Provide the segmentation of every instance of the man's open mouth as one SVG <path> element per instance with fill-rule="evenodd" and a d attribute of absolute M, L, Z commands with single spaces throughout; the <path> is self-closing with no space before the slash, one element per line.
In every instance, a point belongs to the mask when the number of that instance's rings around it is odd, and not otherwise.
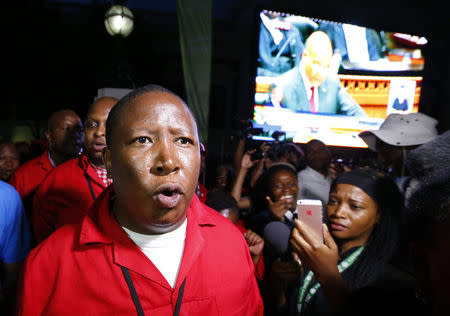
<path fill-rule="evenodd" d="M 154 194 L 154 198 L 159 205 L 163 208 L 171 209 L 175 207 L 180 201 L 183 196 L 183 192 L 180 186 L 176 184 L 164 184 L 157 188 Z"/>

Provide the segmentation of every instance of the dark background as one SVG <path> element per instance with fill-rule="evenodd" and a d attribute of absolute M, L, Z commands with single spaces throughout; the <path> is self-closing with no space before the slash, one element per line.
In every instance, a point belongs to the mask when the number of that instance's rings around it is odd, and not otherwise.
<path fill-rule="evenodd" d="M 176 11 L 176 0 L 164 1 L 124 1 L 135 15 L 135 28 L 129 37 L 119 41 L 107 34 L 103 23 L 105 11 L 112 5 L 112 1 L 23 1 L 4 10 L 2 69 L 5 85 L 4 97 L 0 109 L 0 135 L 7 140 L 15 124 L 30 124 L 39 138 L 49 113 L 62 107 L 73 107 L 82 117 L 97 92 L 98 87 L 128 87 L 154 83 L 165 86 L 184 97 L 184 88 Z M 232 137 L 237 121 L 251 117 L 258 27 L 258 10 L 264 8 L 335 21 L 355 24 L 381 30 L 425 36 L 429 42 L 424 51 L 426 60 L 420 111 L 438 119 L 440 132 L 450 129 L 450 53 L 450 1 L 432 1 L 422 2 L 381 0 L 375 1 L 334 1 L 326 0 L 310 2 L 281 0 L 275 1 L 223 1 L 215 0 L 213 4 L 212 73 L 210 104 L 210 128 L 208 146 L 210 157 L 215 163 L 229 160 L 234 145 Z M 117 77 L 118 71 L 128 75 Z"/>

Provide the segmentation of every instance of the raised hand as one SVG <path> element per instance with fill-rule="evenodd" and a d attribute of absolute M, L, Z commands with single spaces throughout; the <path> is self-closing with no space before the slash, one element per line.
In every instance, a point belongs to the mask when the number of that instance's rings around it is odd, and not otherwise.
<path fill-rule="evenodd" d="M 241 168 L 245 169 L 249 169 L 254 166 L 256 162 L 251 160 L 251 154 L 256 151 L 254 149 L 246 152 L 243 157 L 241 163 Z"/>
<path fill-rule="evenodd" d="M 269 196 L 265 196 L 269 206 L 269 210 L 273 217 L 280 221 L 284 222 L 284 214 L 288 211 L 290 206 L 292 202 L 292 199 L 288 197 L 282 196 L 278 201 L 274 202 L 272 200 Z"/>

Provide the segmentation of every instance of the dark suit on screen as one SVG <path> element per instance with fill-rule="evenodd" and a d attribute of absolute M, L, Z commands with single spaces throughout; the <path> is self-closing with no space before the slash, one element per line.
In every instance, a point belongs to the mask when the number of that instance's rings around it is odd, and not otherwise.
<path fill-rule="evenodd" d="M 342 24 L 332 23 L 328 23 L 326 22 L 319 25 L 319 30 L 324 31 L 329 36 L 333 46 L 335 50 L 338 50 L 343 60 L 349 60 L 347 45 L 345 34 Z M 385 44 L 382 39 L 378 32 L 370 28 L 366 28 L 366 36 L 368 52 L 370 61 L 375 61 L 384 57 Z"/>
<path fill-rule="evenodd" d="M 269 76 L 278 75 L 298 65 L 301 58 L 301 54 L 304 48 L 303 40 L 297 28 L 293 27 L 288 30 L 278 29 L 283 34 L 283 38 L 279 44 L 275 44 L 272 36 L 263 23 L 262 22 L 260 27 L 259 50 L 259 56 L 258 75 L 267 75 Z"/>
<path fill-rule="evenodd" d="M 319 95 L 319 113 L 338 114 L 353 116 L 366 117 L 367 115 L 354 99 L 352 98 L 341 84 L 339 78 L 335 75 L 331 75 L 318 87 Z M 283 90 L 284 96 L 282 102 L 285 107 L 297 112 L 310 112 L 310 105 L 303 79 L 300 73 L 299 67 L 295 67 L 295 68 L 277 77 L 274 83 Z"/>

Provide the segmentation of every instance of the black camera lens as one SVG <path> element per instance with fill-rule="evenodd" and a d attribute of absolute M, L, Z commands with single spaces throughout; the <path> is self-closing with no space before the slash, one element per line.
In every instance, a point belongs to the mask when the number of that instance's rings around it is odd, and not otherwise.
<path fill-rule="evenodd" d="M 250 155 L 250 159 L 253 161 L 262 159 L 264 157 L 264 153 L 262 149 L 258 148 Z"/>

